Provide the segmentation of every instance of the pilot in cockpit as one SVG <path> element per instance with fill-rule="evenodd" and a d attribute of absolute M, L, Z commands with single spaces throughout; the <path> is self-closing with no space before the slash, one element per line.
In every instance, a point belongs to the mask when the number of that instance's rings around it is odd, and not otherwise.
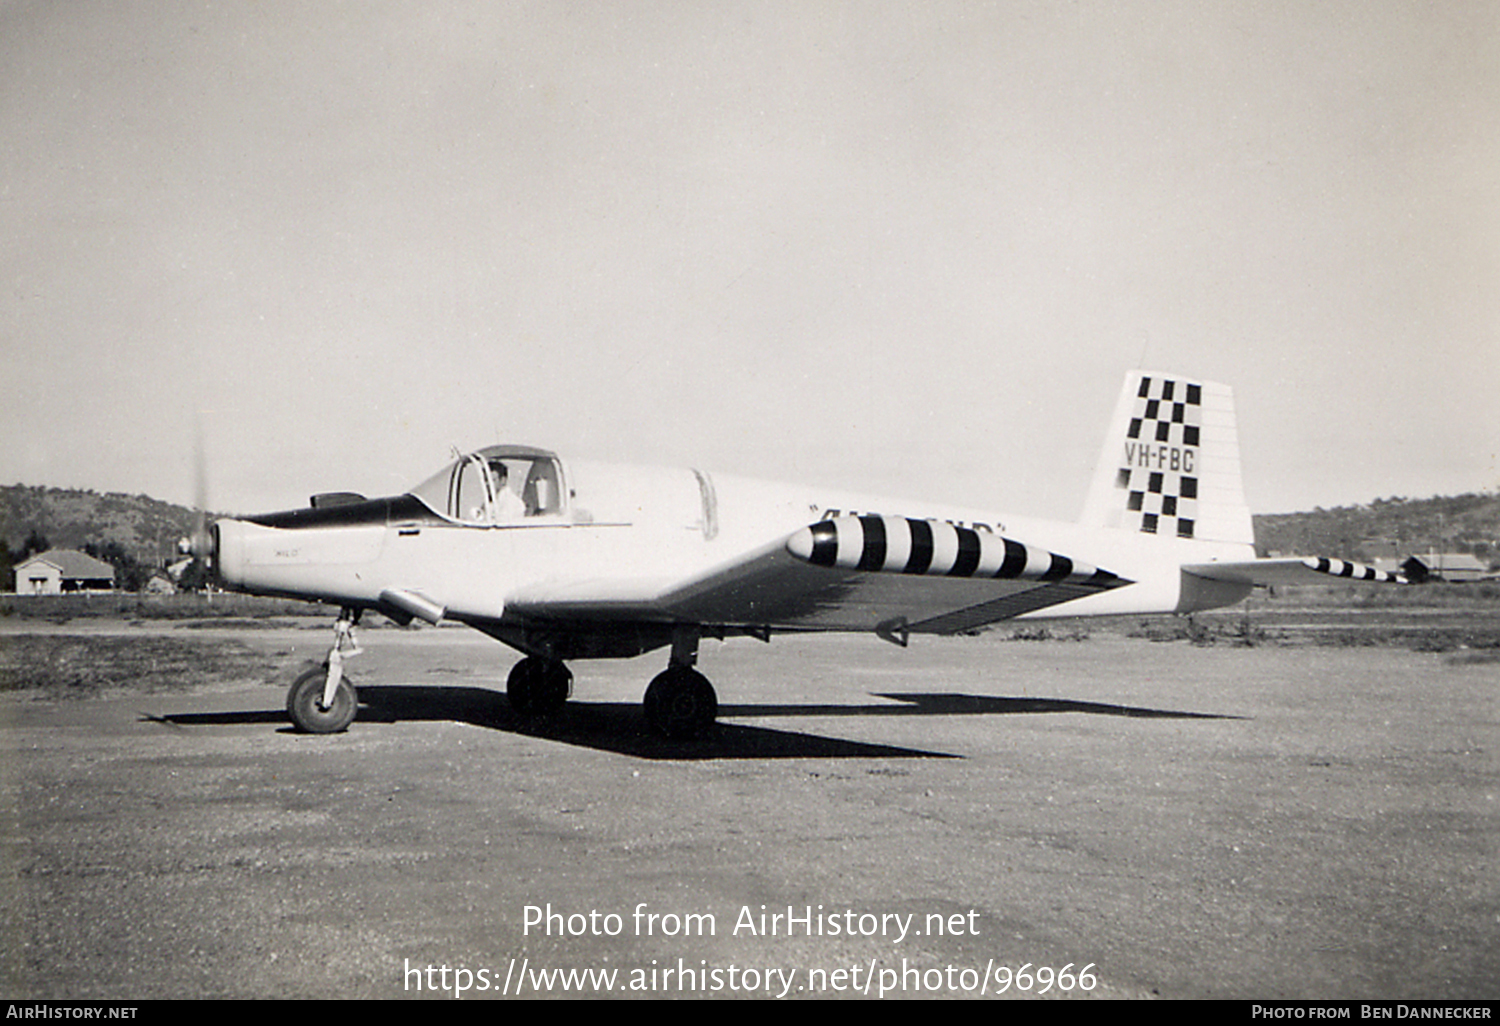
<path fill-rule="evenodd" d="M 526 515 L 526 508 L 522 499 L 508 487 L 508 470 L 505 464 L 497 460 L 489 464 L 494 503 L 494 520 L 499 521 L 518 519 Z"/>

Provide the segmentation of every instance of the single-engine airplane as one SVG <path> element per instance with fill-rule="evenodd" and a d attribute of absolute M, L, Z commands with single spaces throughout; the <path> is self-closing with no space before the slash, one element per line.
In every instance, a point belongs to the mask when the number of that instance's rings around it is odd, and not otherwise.
<path fill-rule="evenodd" d="M 1014 618 L 1201 611 L 1237 603 L 1257 585 L 1329 582 L 1332 577 L 1403 583 L 1421 578 L 1419 562 L 1394 575 L 1331 558 L 1257 559 L 1242 484 L 1232 391 L 1224 385 L 1135 370 L 1126 376 L 1080 522 L 1071 524 L 749 480 L 692 470 L 621 466 L 568 460 L 544 449 L 499 444 L 464 455 L 403 495 L 370 499 L 350 492 L 314 495 L 308 508 L 217 521 L 187 547 L 213 559 L 220 582 L 231 590 L 340 605 L 329 661 L 293 682 L 286 706 L 297 728 L 320 733 L 343 731 L 355 717 L 358 696 L 342 669 L 361 612 L 372 609 L 398 622 L 462 622 L 522 652 L 506 683 L 510 704 L 524 716 L 561 708 L 572 692 L 571 660 L 630 657 L 667 647 L 668 665 L 646 688 L 643 707 L 650 726 L 668 737 L 693 737 L 710 729 L 718 712 L 714 688 L 695 667 L 700 639 L 817 631 L 869 632 L 904 647 L 912 634 L 956 634 Z"/>

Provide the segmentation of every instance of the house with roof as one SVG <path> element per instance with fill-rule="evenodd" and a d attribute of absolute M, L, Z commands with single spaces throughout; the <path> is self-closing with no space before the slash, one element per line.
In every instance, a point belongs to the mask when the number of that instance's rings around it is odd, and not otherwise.
<path fill-rule="evenodd" d="M 112 590 L 115 584 L 115 567 L 76 550 L 53 549 L 32 556 L 14 566 L 15 590 L 18 595 L 39 595 Z"/>

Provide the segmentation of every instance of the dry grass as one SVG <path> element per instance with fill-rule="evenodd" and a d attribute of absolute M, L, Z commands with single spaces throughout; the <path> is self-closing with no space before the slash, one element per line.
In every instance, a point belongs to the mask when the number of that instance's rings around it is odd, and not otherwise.
<path fill-rule="evenodd" d="M 0 691 L 36 691 L 46 698 L 88 698 L 105 690 L 130 689 L 152 692 L 187 690 L 201 685 L 250 680 L 276 679 L 290 656 L 258 650 L 233 640 L 183 639 L 152 634 L 137 636 L 101 635 L 17 634 L 0 637 Z"/>
<path fill-rule="evenodd" d="M 143 595 L 120 592 L 47 596 L 0 595 L 0 617 L 65 623 L 75 619 L 165 620 L 230 619 L 306 616 L 321 617 L 332 620 L 338 610 L 325 605 L 220 592 L 210 597 L 193 593 L 168 596 Z"/>

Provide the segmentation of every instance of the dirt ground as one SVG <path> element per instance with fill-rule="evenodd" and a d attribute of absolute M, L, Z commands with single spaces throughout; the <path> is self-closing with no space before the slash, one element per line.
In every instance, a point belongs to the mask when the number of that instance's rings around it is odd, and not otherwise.
<path fill-rule="evenodd" d="M 292 672 L 327 647 L 327 625 L 245 630 L 109 622 L 85 625 L 8 624 L 0 645 L 42 645 L 79 636 L 163 645 L 131 675 L 80 672 L 81 690 L 23 686 L 0 697 L 0 993 L 15 998 L 622 996 L 1045 996 L 1402 999 L 1500 997 L 1500 664 L 1475 652 L 1305 645 L 1213 646 L 1102 634 L 1082 640 L 917 639 L 904 651 L 870 638 L 819 637 L 705 644 L 699 666 L 719 688 L 722 728 L 713 740 L 668 744 L 645 735 L 638 700 L 665 657 L 578 664 L 575 703 L 551 723 L 518 723 L 502 696 L 511 653 L 464 629 L 370 630 L 352 667 L 363 705 L 348 733 L 317 737 L 291 733 L 282 706 Z M 196 651 L 216 672 L 196 675 L 182 653 Z"/>

